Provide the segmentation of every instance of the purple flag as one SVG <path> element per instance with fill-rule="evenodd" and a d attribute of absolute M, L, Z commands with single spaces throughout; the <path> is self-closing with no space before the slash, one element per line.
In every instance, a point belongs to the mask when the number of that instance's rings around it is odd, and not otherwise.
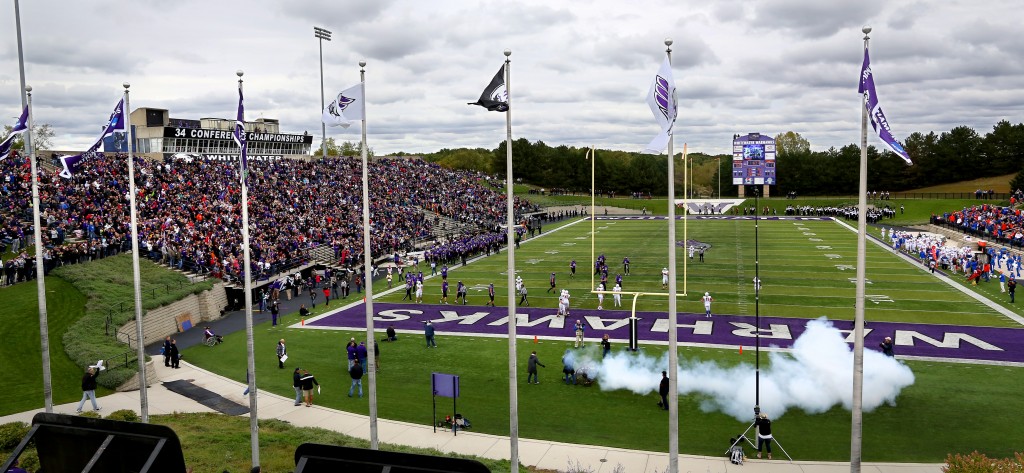
<path fill-rule="evenodd" d="M 92 146 L 84 152 L 80 154 L 69 156 L 63 156 L 59 158 L 62 164 L 63 168 L 59 175 L 65 178 L 71 178 L 83 161 L 99 155 L 98 151 L 104 138 L 115 132 L 121 132 L 125 131 L 125 121 L 123 105 L 125 100 L 122 98 L 116 105 L 114 110 L 109 117 L 102 134 Z"/>
<path fill-rule="evenodd" d="M 243 93 L 241 84 L 240 82 L 238 91 L 239 93 L 239 99 L 236 123 L 233 136 L 235 142 L 240 146 L 240 155 L 243 179 L 247 173 L 247 144 L 244 126 L 244 116 Z"/>
<path fill-rule="evenodd" d="M 0 144 L 0 160 L 6 159 L 11 150 L 15 137 L 24 132 L 28 127 L 28 107 L 26 106 L 18 120 L 13 127 L 11 132 Z"/>
<path fill-rule="evenodd" d="M 859 93 L 863 94 L 865 99 L 864 101 L 872 128 L 875 130 L 881 140 L 887 144 L 891 150 L 898 154 L 908 165 L 913 164 L 908 154 L 896 139 L 892 135 L 890 126 L 878 102 L 878 100 L 870 64 L 868 48 L 864 48 L 864 58 L 861 73 L 859 89 Z"/>

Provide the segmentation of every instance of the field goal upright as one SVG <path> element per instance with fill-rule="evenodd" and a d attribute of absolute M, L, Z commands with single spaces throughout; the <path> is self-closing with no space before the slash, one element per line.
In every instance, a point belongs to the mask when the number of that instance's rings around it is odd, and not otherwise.
<path fill-rule="evenodd" d="M 591 207 L 590 212 L 591 230 L 590 235 L 591 247 L 590 273 L 591 277 L 590 294 L 610 294 L 614 296 L 615 292 L 606 290 L 597 290 L 596 282 L 594 277 L 597 272 L 592 270 L 596 265 L 596 194 L 595 175 L 596 149 L 592 146 L 587 152 L 586 157 L 591 163 Z M 668 292 L 620 291 L 618 295 L 632 295 L 629 322 L 630 332 L 629 349 L 633 351 L 638 350 L 638 319 L 636 315 L 636 306 L 640 296 L 647 296 L 670 297 Z M 684 229 L 683 241 L 688 243 L 688 235 L 687 231 L 688 225 L 687 212 L 689 200 L 686 184 L 688 182 L 686 169 L 684 165 L 684 196 L 682 200 Z M 687 258 L 683 258 L 683 287 L 681 292 L 677 293 L 676 298 L 685 298 L 687 294 Z M 676 205 L 675 195 L 669 199 L 669 205 Z M 683 158 L 685 164 L 686 154 L 686 145 L 684 144 Z M 671 222 L 672 226 L 676 222 Z"/>

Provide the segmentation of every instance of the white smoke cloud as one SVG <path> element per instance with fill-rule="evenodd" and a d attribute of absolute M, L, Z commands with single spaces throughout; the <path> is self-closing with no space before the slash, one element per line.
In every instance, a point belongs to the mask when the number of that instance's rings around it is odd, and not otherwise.
<path fill-rule="evenodd" d="M 810 414 L 823 413 L 838 404 L 849 410 L 852 406 L 853 353 L 843 334 L 824 318 L 808 322 L 806 330 L 795 342 L 791 352 L 768 352 L 769 362 L 762 367 L 760 378 L 760 403 L 762 411 L 777 419 L 791 408 L 799 408 Z M 750 419 L 755 401 L 755 367 L 747 362 L 733 367 L 721 367 L 716 362 L 681 359 L 677 376 L 680 394 L 698 393 L 705 395 L 700 408 L 706 412 L 720 411 L 742 421 Z M 590 349 L 576 354 L 576 368 L 595 373 L 602 390 L 626 389 L 638 394 L 657 392 L 662 371 L 667 369 L 667 355 L 657 358 L 623 352 L 611 354 L 602 361 L 597 350 Z M 906 365 L 875 350 L 864 350 L 863 411 L 870 412 L 882 404 L 895 405 L 895 400 L 902 389 L 914 383 L 914 375 Z"/>

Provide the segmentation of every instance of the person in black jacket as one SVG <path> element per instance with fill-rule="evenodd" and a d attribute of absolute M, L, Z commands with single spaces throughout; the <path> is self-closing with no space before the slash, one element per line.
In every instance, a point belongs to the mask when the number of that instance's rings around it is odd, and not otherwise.
<path fill-rule="evenodd" d="M 171 359 L 171 367 L 177 369 L 179 368 L 180 359 L 181 357 L 178 348 L 176 344 L 176 339 L 172 339 L 170 343 L 171 345 L 169 350 Z"/>
<path fill-rule="evenodd" d="M 546 367 L 543 363 L 540 362 L 536 351 L 533 351 L 530 355 L 528 359 L 528 378 L 527 383 L 531 384 L 531 379 L 533 380 L 532 384 L 539 384 L 537 366 Z"/>
<path fill-rule="evenodd" d="M 893 342 L 891 337 L 886 337 L 879 345 L 884 355 L 888 357 L 894 357 L 894 353 L 893 349 L 894 347 Z"/>
<path fill-rule="evenodd" d="M 396 332 L 392 323 L 387 329 L 386 332 L 386 337 L 385 341 L 392 342 L 397 340 Z"/>
<path fill-rule="evenodd" d="M 363 395 L 362 385 L 361 381 L 364 374 L 364 369 L 357 358 L 349 372 L 350 376 L 352 379 L 352 383 L 347 397 L 352 397 L 354 389 L 358 386 L 358 394 L 361 399 Z"/>
<path fill-rule="evenodd" d="M 296 395 L 294 406 L 299 406 L 302 401 L 302 385 L 301 380 L 302 376 L 300 368 L 295 368 L 293 375 L 293 385 Z"/>
<path fill-rule="evenodd" d="M 760 413 L 755 422 L 756 427 L 757 425 L 757 445 L 758 451 L 757 458 L 761 458 L 763 445 L 767 447 L 767 458 L 772 459 L 771 446 L 772 441 L 771 422 L 766 413 Z"/>
<path fill-rule="evenodd" d="M 164 342 L 163 349 L 164 361 L 165 367 L 170 367 L 171 355 L 171 337 L 167 336 Z"/>
<path fill-rule="evenodd" d="M 95 391 L 97 386 L 96 379 L 99 372 L 97 367 L 90 366 L 87 370 L 82 379 L 81 386 L 83 393 L 82 398 L 76 410 L 77 413 L 81 413 L 85 402 L 87 399 L 91 400 L 94 411 L 99 411 L 102 409 L 97 405 Z"/>
<path fill-rule="evenodd" d="M 669 393 L 669 379 L 667 376 L 667 371 L 662 372 L 662 377 L 659 388 L 659 394 L 662 400 L 657 404 L 664 410 L 669 410 L 669 404 L 667 400 L 667 397 Z"/>
<path fill-rule="evenodd" d="M 308 370 L 302 370 L 302 375 L 300 379 L 302 390 L 305 400 L 306 407 L 311 407 L 313 402 L 313 386 L 315 385 L 319 387 L 319 384 L 313 375 L 308 372 Z"/>

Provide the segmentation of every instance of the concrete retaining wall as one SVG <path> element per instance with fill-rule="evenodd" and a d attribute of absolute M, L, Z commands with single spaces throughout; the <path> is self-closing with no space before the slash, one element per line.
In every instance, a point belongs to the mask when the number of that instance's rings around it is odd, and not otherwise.
<path fill-rule="evenodd" d="M 194 327 L 221 317 L 221 310 L 227 306 L 227 298 L 223 282 L 218 282 L 210 290 L 197 294 L 193 294 L 173 303 L 148 311 L 143 317 L 144 344 L 147 345 L 161 341 L 167 336 L 178 333 L 176 319 L 179 315 L 190 314 Z M 132 320 L 117 330 L 117 338 L 122 341 L 135 340 L 136 336 L 136 322 Z M 117 391 L 129 391 L 139 389 L 138 373 L 118 388 Z M 158 380 L 150 360 L 147 364 L 147 384 L 152 384 Z"/>
<path fill-rule="evenodd" d="M 154 365 L 155 359 L 151 358 L 145 365 L 147 381 L 147 387 L 160 382 L 160 380 Z M 123 392 L 139 390 L 140 388 L 138 372 L 136 372 L 131 378 L 121 385 L 116 388 L 116 392 Z"/>

